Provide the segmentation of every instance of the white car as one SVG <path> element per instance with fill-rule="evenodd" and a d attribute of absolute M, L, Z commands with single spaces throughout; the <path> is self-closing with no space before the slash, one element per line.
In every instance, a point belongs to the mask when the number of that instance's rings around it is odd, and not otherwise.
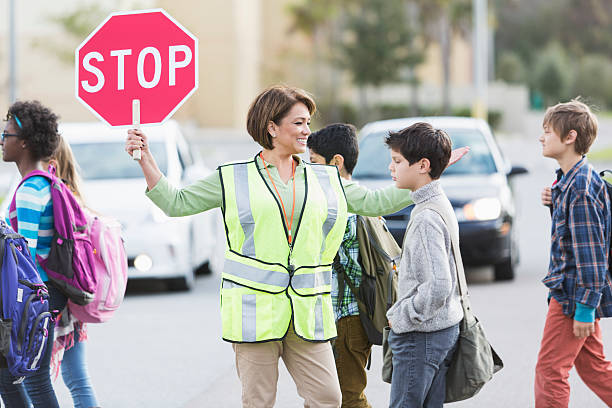
<path fill-rule="evenodd" d="M 146 184 L 138 163 L 130 158 L 123 148 L 127 134 L 125 129 L 113 129 L 99 122 L 86 123 L 67 123 L 60 125 L 60 133 L 70 144 L 81 169 L 83 193 L 88 206 L 99 213 L 117 218 L 122 224 L 129 266 L 128 277 L 132 279 L 164 279 L 171 290 L 190 290 L 194 284 L 196 272 L 208 272 L 214 256 L 220 217 L 217 211 L 211 211 L 187 217 L 169 218 L 145 196 Z M 207 176 L 211 172 L 203 165 L 199 156 L 190 147 L 176 122 L 168 121 L 162 125 L 144 128 L 149 140 L 149 147 L 162 171 L 173 185 L 180 187 Z M 4 202 L 10 202 L 17 180 Z M 15 180 L 20 179 L 16 173 Z"/>

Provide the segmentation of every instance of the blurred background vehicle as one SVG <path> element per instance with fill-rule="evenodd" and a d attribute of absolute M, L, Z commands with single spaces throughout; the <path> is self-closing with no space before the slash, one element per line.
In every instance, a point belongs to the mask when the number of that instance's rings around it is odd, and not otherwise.
<path fill-rule="evenodd" d="M 81 169 L 83 190 L 86 204 L 95 211 L 118 219 L 122 225 L 129 265 L 128 279 L 164 279 L 171 290 L 189 290 L 193 287 L 196 273 L 209 273 L 217 239 L 216 235 L 219 219 L 218 212 L 212 211 L 186 217 L 169 218 L 144 195 L 146 184 L 137 162 L 130 159 L 124 150 L 125 130 L 111 128 L 100 122 L 85 123 L 65 123 L 60 126 L 60 133 L 70 144 Z M 168 121 L 162 125 L 146 128 L 150 149 L 157 161 L 161 171 L 174 186 L 184 186 L 204 177 L 211 172 L 203 164 L 199 155 L 187 142 L 175 121 Z M 15 172 L 13 184 L 7 197 L 11 197 L 19 179 L 19 174 Z M 8 199 L 3 202 L 4 206 L 11 204 Z"/>
<path fill-rule="evenodd" d="M 518 233 L 514 221 L 516 215 L 511 180 L 513 176 L 528 172 L 524 167 L 513 166 L 503 156 L 487 123 L 480 119 L 452 117 L 425 117 L 387 120 L 366 124 L 360 133 L 359 159 L 352 177 L 370 188 L 380 188 L 392 183 L 388 168 L 390 160 L 389 151 L 383 139 L 392 131 L 398 131 L 417 122 L 427 122 L 446 131 L 452 140 L 454 148 L 469 146 L 471 151 L 458 162 L 445 170 L 441 178 L 443 188 L 452 204 L 459 223 L 461 251 L 464 263 L 469 266 L 494 265 L 495 280 L 510 280 L 514 278 L 514 270 L 519 258 L 517 241 Z M 397 241 L 401 245 L 413 205 L 396 213 L 385 216 L 389 229 Z"/>

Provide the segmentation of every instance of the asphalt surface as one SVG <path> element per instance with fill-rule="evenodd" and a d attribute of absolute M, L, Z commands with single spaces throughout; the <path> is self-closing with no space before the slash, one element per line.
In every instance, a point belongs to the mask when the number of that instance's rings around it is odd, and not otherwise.
<path fill-rule="evenodd" d="M 114 318 L 106 324 L 90 326 L 88 347 L 90 372 L 102 407 L 239 407 L 241 399 L 240 384 L 235 371 L 232 346 L 220 340 L 219 275 L 199 276 L 195 290 L 188 293 L 167 292 L 162 284 L 153 283 L 132 285 L 122 307 Z M 474 311 L 484 326 L 491 343 L 505 361 L 505 367 L 474 399 L 449 405 L 459 407 L 532 407 L 534 369 L 546 311 L 546 288 L 539 282 L 545 274 L 548 262 L 550 221 L 549 213 L 539 202 L 541 188 L 551 183 L 555 162 L 540 157 L 540 146 L 536 139 L 540 124 L 534 120 L 532 137 L 520 136 L 500 140 L 504 152 L 514 163 L 526 166 L 531 173 L 516 178 L 515 188 L 519 217 L 521 262 L 514 282 L 492 283 L 492 271 L 488 268 L 469 270 L 469 286 Z M 210 167 L 229 157 L 247 157 L 258 150 L 253 144 L 227 141 L 223 144 L 207 144 L 201 146 Z M 375 346 L 366 394 L 374 408 L 388 406 L 389 385 L 380 380 L 381 348 Z M 280 362 L 281 373 L 278 384 L 277 407 L 296 407 L 304 406 L 289 375 Z M 571 407 L 592 408 L 605 406 L 572 372 L 570 378 L 572 388 Z M 602 321 L 602 327 L 607 354 L 612 358 L 612 321 Z M 71 405 L 71 399 L 60 378 L 55 385 L 62 407 Z"/>

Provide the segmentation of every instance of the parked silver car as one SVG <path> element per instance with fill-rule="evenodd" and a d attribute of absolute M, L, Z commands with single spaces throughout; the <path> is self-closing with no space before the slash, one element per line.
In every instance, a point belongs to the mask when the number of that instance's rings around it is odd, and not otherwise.
<path fill-rule="evenodd" d="M 494 265 L 495 280 L 506 280 L 513 279 L 515 266 L 518 261 L 517 231 L 514 224 L 515 208 L 512 190 L 509 180 L 512 176 L 528 172 L 524 167 L 513 167 L 503 156 L 486 121 L 471 118 L 455 117 L 424 117 L 388 120 L 369 123 L 360 132 L 359 159 L 352 177 L 370 188 L 384 187 L 392 182 L 388 168 L 390 160 L 389 151 L 383 140 L 392 131 L 398 131 L 417 122 L 427 122 L 436 128 L 441 128 L 447 132 L 452 140 L 454 148 L 469 146 L 471 151 L 457 163 L 446 169 L 441 178 L 442 185 L 455 210 L 460 230 L 460 247 L 464 263 L 471 266 L 486 265 Z M 396 213 L 385 216 L 390 231 L 401 245 L 412 208 L 412 205 Z"/>

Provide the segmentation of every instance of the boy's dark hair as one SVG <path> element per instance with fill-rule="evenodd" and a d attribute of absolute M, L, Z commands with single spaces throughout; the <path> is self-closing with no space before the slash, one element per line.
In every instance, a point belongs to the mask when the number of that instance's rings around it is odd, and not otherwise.
<path fill-rule="evenodd" d="M 598 126 L 597 119 L 588 106 L 577 98 L 565 103 L 560 103 L 547 109 L 543 122 L 543 126 L 551 126 L 560 137 L 561 141 L 565 140 L 571 130 L 576 130 L 577 136 L 574 145 L 576 153 L 584 155 L 588 152 L 597 135 Z"/>
<path fill-rule="evenodd" d="M 440 129 L 433 128 L 429 123 L 422 122 L 418 122 L 398 132 L 391 132 L 385 140 L 390 149 L 400 152 L 405 159 L 412 165 L 423 158 L 427 158 L 430 163 L 430 169 L 429 174 L 432 179 L 438 179 L 447 166 L 450 159 L 452 148 L 452 143 L 447 133 Z"/>
<path fill-rule="evenodd" d="M 335 154 L 339 154 L 343 156 L 344 160 L 344 167 L 348 174 L 352 174 L 357 162 L 359 151 L 355 125 L 336 123 L 327 126 L 311 134 L 308 139 L 307 144 L 309 149 L 325 158 L 327 164 L 329 164 Z"/>
<path fill-rule="evenodd" d="M 18 137 L 26 142 L 26 145 L 31 154 L 33 159 L 40 160 L 51 157 L 58 145 L 59 141 L 57 117 L 49 108 L 44 106 L 38 101 L 17 101 L 10 106 L 5 121 L 13 120 L 16 126 Z"/>

